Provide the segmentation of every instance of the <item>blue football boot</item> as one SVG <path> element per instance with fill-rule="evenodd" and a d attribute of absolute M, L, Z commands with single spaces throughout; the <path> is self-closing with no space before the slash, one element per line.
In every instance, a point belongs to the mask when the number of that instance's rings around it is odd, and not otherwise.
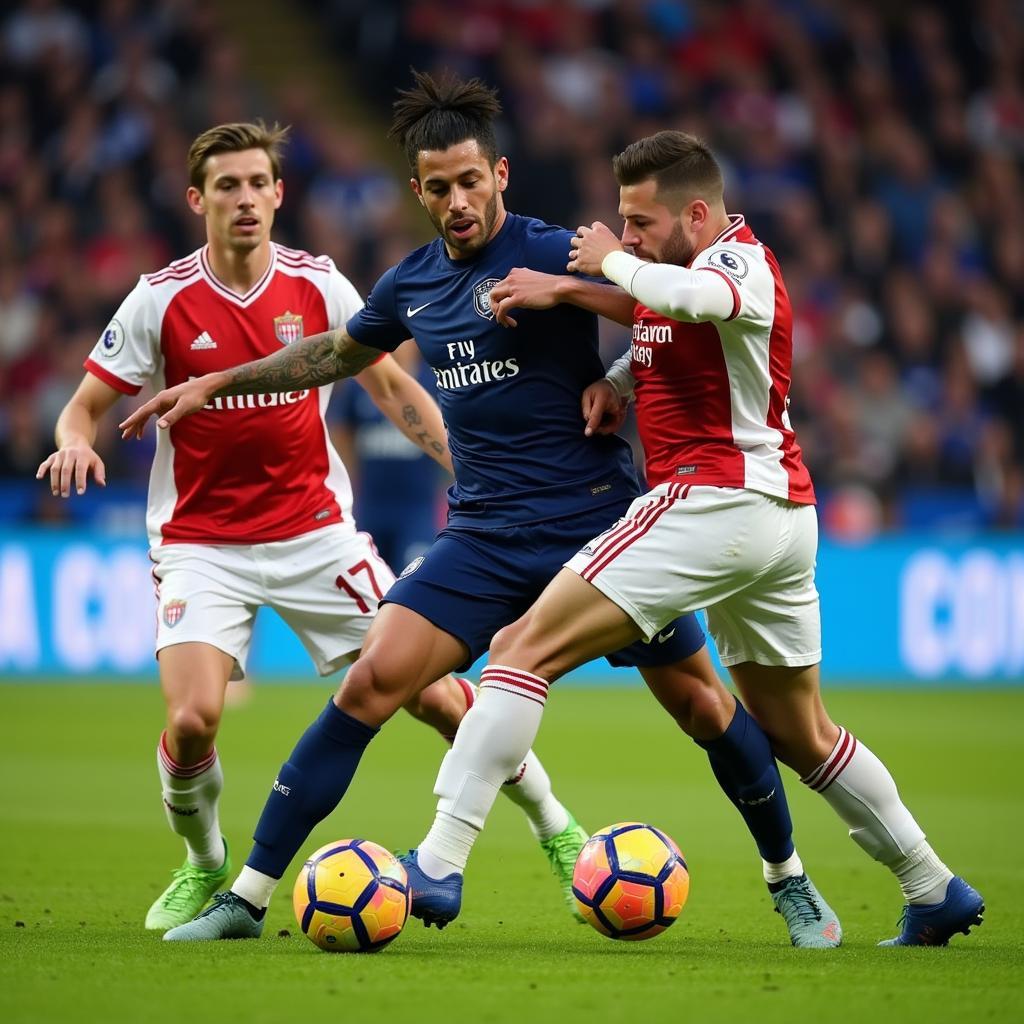
<path fill-rule="evenodd" d="M 436 925 L 438 929 L 442 929 L 459 915 L 461 907 L 463 876 L 454 872 L 441 879 L 435 879 L 425 874 L 418 865 L 417 851 L 414 849 L 397 857 L 406 869 L 412 896 L 411 915 L 423 921 L 425 926 Z"/>
<path fill-rule="evenodd" d="M 953 935 L 957 933 L 968 934 L 972 926 L 980 926 L 985 907 L 982 896 L 959 876 L 954 876 L 948 884 L 944 900 L 937 904 L 922 905 L 906 904 L 898 923 L 902 926 L 900 934 L 894 938 L 880 942 L 879 946 L 946 946 Z"/>

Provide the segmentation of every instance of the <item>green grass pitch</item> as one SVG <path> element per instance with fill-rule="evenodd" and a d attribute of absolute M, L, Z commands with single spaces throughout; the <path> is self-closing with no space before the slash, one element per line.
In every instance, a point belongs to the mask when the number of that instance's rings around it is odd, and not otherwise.
<path fill-rule="evenodd" d="M 718 792 L 704 759 L 640 689 L 566 689 L 550 701 L 538 747 L 563 801 L 592 829 L 624 818 L 651 821 L 677 838 L 693 875 L 690 899 L 679 922 L 663 936 L 645 943 L 614 943 L 569 919 L 544 860 L 515 806 L 500 801 L 469 865 L 463 915 L 441 934 L 414 921 L 391 947 L 376 955 L 325 955 L 300 935 L 291 914 L 290 892 L 296 864 L 276 894 L 262 941 L 174 947 L 141 929 L 142 915 L 183 855 L 159 808 L 154 749 L 163 711 L 157 686 L 0 685 L 0 1021 L 269 1022 L 331 1020 L 359 1022 L 660 1022 L 1003 1021 L 1024 1019 L 1021 750 L 1024 692 L 835 691 L 829 697 L 832 713 L 887 761 L 939 853 L 985 894 L 986 925 L 944 949 L 878 950 L 875 941 L 893 934 L 901 900 L 894 880 L 855 846 L 827 805 L 786 773 L 800 852 L 812 876 L 840 914 L 846 934 L 841 950 L 793 951 L 760 879 L 759 862 L 735 812 Z M 396 848 L 418 842 L 433 816 L 432 784 L 443 746 L 437 736 L 402 715 L 376 739 L 345 802 L 304 848 L 356 834 Z M 238 867 L 276 768 L 329 693 L 329 686 L 256 686 L 250 702 L 227 711 L 219 743 L 227 777 L 221 816 Z"/>

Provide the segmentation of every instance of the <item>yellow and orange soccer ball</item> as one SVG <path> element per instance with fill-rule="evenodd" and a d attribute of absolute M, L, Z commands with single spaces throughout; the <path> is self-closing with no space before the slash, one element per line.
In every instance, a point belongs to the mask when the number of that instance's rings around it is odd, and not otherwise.
<path fill-rule="evenodd" d="M 343 839 L 323 846 L 308 858 L 300 871 L 293 890 L 293 902 L 296 918 L 302 931 L 315 944 L 324 950 L 361 952 L 379 950 L 395 939 L 405 926 L 411 906 L 411 894 L 405 869 L 393 854 L 378 844 L 363 839 Z"/>
<path fill-rule="evenodd" d="M 676 843 L 662 831 L 650 825 L 624 821 L 601 829 L 591 837 L 580 852 L 574 869 L 573 892 L 577 907 L 589 924 L 602 934 L 614 939 L 641 940 L 660 934 L 678 918 L 688 897 L 689 876 L 685 860 Z"/>

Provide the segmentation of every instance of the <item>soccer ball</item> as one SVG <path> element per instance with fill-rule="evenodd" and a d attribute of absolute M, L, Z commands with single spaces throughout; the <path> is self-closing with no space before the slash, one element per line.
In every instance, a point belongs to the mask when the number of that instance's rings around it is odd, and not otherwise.
<path fill-rule="evenodd" d="M 579 912 L 596 930 L 613 939 L 638 940 L 651 938 L 668 928 L 681 913 L 689 892 L 689 876 L 684 858 L 675 842 L 659 829 L 643 823 L 625 822 L 603 828 L 589 839 L 578 856 L 573 873 L 573 893 Z"/>
<path fill-rule="evenodd" d="M 294 912 L 301 929 L 314 944 L 327 951 L 374 951 L 382 948 L 396 938 L 405 925 L 411 906 L 411 894 L 405 869 L 393 854 L 379 845 L 363 839 L 344 839 L 322 846 L 306 860 L 297 878 L 293 891 Z"/>

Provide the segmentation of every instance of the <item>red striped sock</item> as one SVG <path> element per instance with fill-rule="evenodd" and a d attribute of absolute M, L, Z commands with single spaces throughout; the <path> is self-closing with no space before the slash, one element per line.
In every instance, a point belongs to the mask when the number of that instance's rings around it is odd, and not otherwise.
<path fill-rule="evenodd" d="M 161 734 L 158 746 L 158 757 L 162 765 L 169 774 L 175 777 L 184 779 L 193 778 L 208 770 L 217 761 L 217 753 L 216 746 L 212 748 L 209 754 L 200 761 L 192 765 L 182 765 L 175 761 L 169 751 L 167 744 L 167 735 L 165 729 Z"/>
<path fill-rule="evenodd" d="M 481 678 L 480 689 L 493 689 L 521 696 L 538 704 L 543 707 L 547 698 L 549 683 L 544 679 L 525 670 L 499 665 L 488 665 L 483 671 Z"/>
<path fill-rule="evenodd" d="M 802 777 L 800 781 L 816 792 L 822 793 L 830 786 L 849 763 L 857 748 L 857 739 L 844 728 L 840 726 L 840 734 L 832 751 L 823 763 L 806 776 Z"/>

